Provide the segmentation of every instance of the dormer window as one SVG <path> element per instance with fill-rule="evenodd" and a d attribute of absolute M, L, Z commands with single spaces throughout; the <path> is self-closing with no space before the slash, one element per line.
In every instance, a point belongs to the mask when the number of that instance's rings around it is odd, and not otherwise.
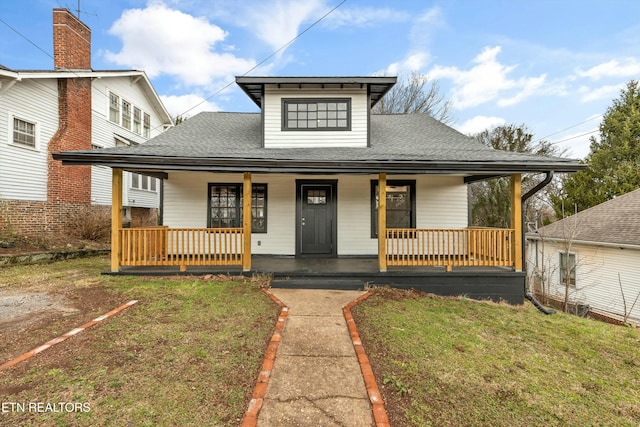
<path fill-rule="evenodd" d="M 347 131 L 351 130 L 351 100 L 348 98 L 316 98 L 310 99 L 288 98 L 282 100 L 282 109 L 283 113 L 282 126 L 282 130 L 300 130 L 307 131 L 312 130 Z"/>

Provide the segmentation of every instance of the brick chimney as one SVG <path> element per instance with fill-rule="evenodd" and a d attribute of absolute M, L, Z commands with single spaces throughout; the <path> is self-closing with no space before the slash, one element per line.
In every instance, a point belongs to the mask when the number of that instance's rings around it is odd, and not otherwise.
<path fill-rule="evenodd" d="M 92 85 L 90 77 L 79 77 L 76 73 L 91 71 L 91 30 L 67 9 L 57 7 L 53 12 L 54 66 L 57 72 L 67 70 L 75 72 L 58 77 L 58 106 L 59 122 L 57 131 L 48 144 L 49 157 L 48 164 L 48 193 L 47 200 L 58 205 L 57 213 L 52 213 L 52 221 L 57 222 L 64 221 L 65 210 L 73 209 L 73 204 L 89 204 L 91 200 L 91 166 L 62 166 L 61 162 L 53 160 L 50 153 L 71 150 L 90 150 L 92 135 Z"/>
<path fill-rule="evenodd" d="M 91 70 L 91 30 L 67 9 L 63 8 L 57 8 L 53 10 L 53 32 L 54 54 L 54 68 L 57 70 L 61 69 L 78 70 Z"/>

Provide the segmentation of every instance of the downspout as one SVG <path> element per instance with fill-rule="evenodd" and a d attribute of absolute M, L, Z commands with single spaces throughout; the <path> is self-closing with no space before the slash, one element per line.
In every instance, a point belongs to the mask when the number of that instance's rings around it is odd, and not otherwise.
<path fill-rule="evenodd" d="M 525 203 L 528 199 L 534 195 L 551 182 L 554 176 L 554 171 L 548 171 L 544 180 L 542 181 L 533 188 L 526 193 L 521 197 L 522 210 L 523 214 L 526 213 L 525 208 Z M 538 310 L 547 315 L 555 313 L 555 310 L 545 308 L 545 307 L 536 300 L 534 296 L 527 293 L 525 288 L 525 298 L 531 302 Z M 526 270 L 526 257 L 525 255 L 526 251 L 524 250 L 525 246 L 525 236 L 524 227 L 521 235 L 522 243 L 522 264 Z"/>

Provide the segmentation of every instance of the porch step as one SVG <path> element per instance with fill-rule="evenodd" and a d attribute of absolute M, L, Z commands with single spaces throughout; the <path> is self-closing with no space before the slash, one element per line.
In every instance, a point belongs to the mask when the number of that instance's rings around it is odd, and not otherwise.
<path fill-rule="evenodd" d="M 317 289 L 340 290 L 363 290 L 365 283 L 363 280 L 353 279 L 318 278 L 292 278 L 290 279 L 276 279 L 272 280 L 271 285 L 272 288 L 303 289 Z"/>

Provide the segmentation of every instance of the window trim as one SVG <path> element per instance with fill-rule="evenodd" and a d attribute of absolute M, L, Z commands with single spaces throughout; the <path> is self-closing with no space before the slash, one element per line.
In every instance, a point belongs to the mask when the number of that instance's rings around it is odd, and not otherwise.
<path fill-rule="evenodd" d="M 322 132 L 329 131 L 335 132 L 344 131 L 351 131 L 352 127 L 352 107 L 351 98 L 315 98 L 281 98 L 281 131 L 309 131 L 314 132 L 318 131 Z M 347 127 L 326 127 L 304 128 L 288 128 L 287 111 L 287 106 L 290 104 L 317 104 L 320 103 L 347 103 L 346 113 L 347 111 Z"/>
<path fill-rule="evenodd" d="M 577 283 L 577 253 L 573 252 L 565 251 L 559 251 L 558 266 L 559 277 L 559 281 L 561 286 L 566 286 L 564 279 L 564 270 L 566 270 L 566 267 L 563 268 L 562 264 L 562 260 L 563 256 L 566 256 L 567 262 L 570 263 L 573 257 L 572 273 L 569 277 L 569 287 L 575 288 Z"/>
<path fill-rule="evenodd" d="M 20 116 L 11 114 L 9 117 L 9 129 L 10 137 L 8 137 L 8 141 L 9 145 L 29 150 L 38 151 L 39 141 L 39 124 L 37 121 L 27 120 Z M 14 137 L 16 120 L 26 123 L 33 126 L 33 145 L 15 140 L 15 135 Z"/>
<path fill-rule="evenodd" d="M 387 186 L 409 186 L 410 204 L 410 228 L 415 229 L 416 225 L 416 180 L 395 180 L 387 180 Z M 371 238 L 378 239 L 378 223 L 377 219 L 378 211 L 376 206 L 376 202 L 378 181 L 377 179 L 371 181 L 370 210 L 371 208 Z"/>
<path fill-rule="evenodd" d="M 242 217 L 241 212 L 243 208 L 243 184 L 234 182 L 217 182 L 208 184 L 207 211 L 207 227 L 211 227 L 211 219 L 212 221 L 211 212 L 211 191 L 213 187 L 220 186 L 236 187 L 236 212 L 239 223 L 242 221 Z M 251 234 L 266 234 L 268 231 L 268 183 L 252 183 L 252 199 L 254 196 L 254 188 L 260 186 L 264 188 L 264 218 L 263 216 L 264 225 L 262 229 L 256 230 L 253 226 L 253 220 L 254 218 L 253 213 L 254 205 L 252 200 L 252 211 Z"/>

